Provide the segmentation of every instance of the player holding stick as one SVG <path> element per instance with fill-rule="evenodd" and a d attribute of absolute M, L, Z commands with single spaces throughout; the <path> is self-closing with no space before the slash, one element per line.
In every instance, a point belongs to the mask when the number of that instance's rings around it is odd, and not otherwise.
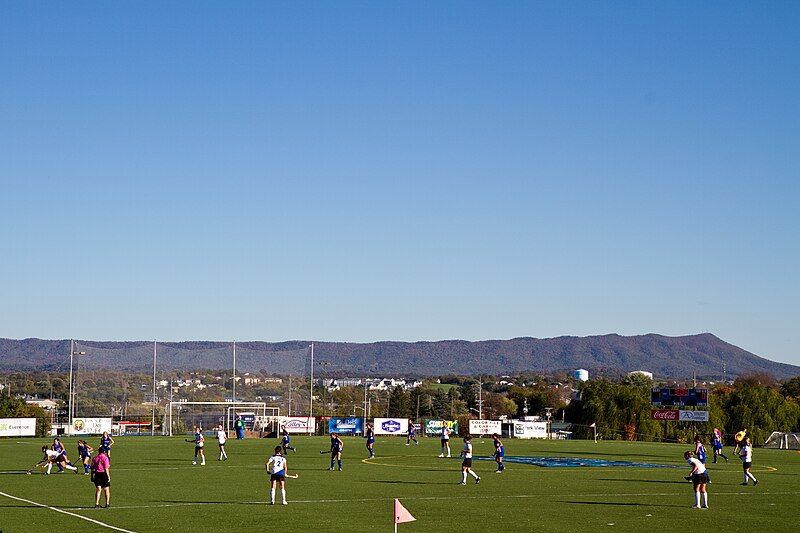
<path fill-rule="evenodd" d="M 330 437 L 331 441 L 330 451 L 331 455 L 330 465 L 329 470 L 333 471 L 335 462 L 338 464 L 338 470 L 341 471 L 343 470 L 342 465 L 342 458 L 343 442 L 336 433 L 331 433 Z"/>
<path fill-rule="evenodd" d="M 724 458 L 727 464 L 728 460 L 727 455 L 724 455 L 723 450 L 723 436 L 722 431 L 718 428 L 714 428 L 713 433 L 713 445 L 714 457 L 713 462 L 716 463 L 718 456 Z"/>
<path fill-rule="evenodd" d="M 745 486 L 748 485 L 748 479 L 752 479 L 754 487 L 758 484 L 758 481 L 751 472 L 752 460 L 752 445 L 749 438 L 744 438 L 740 453 L 740 458 L 742 461 L 744 476 L 744 481 L 740 484 Z"/>
<path fill-rule="evenodd" d="M 442 422 L 441 445 L 441 452 L 439 456 L 441 458 L 445 457 L 445 452 L 447 458 L 451 458 L 451 453 L 449 441 L 450 441 L 450 429 L 447 425 L 447 422 L 443 420 Z"/>
<path fill-rule="evenodd" d="M 375 458 L 374 450 L 375 436 L 374 430 L 371 424 L 366 424 L 365 437 L 367 439 L 366 446 L 369 454 L 369 458 Z"/>
<path fill-rule="evenodd" d="M 283 454 L 283 450 L 282 446 L 276 446 L 274 450 L 274 454 L 269 458 L 265 464 L 266 471 L 270 474 L 270 505 L 274 505 L 275 501 L 276 484 L 280 486 L 283 505 L 287 505 L 285 486 L 285 479 L 288 474 L 288 463 Z"/>
<path fill-rule="evenodd" d="M 480 483 L 480 478 L 472 469 L 472 449 L 471 436 L 468 435 L 463 438 L 464 443 L 464 447 L 461 453 L 462 461 L 462 479 L 459 485 L 466 485 L 467 474 L 468 474 L 475 478 L 475 482 L 476 484 Z"/>
<path fill-rule="evenodd" d="M 705 465 L 698 459 L 694 457 L 692 451 L 685 451 L 684 457 L 692 468 L 689 476 L 692 482 L 695 496 L 695 504 L 692 508 L 699 509 L 708 509 L 708 497 L 706 487 L 709 480 Z M 702 505 L 701 503 L 702 496 Z"/>
<path fill-rule="evenodd" d="M 225 444 L 227 440 L 227 433 L 223 426 L 220 424 L 217 429 L 217 438 L 220 452 L 219 457 L 219 461 L 227 460 L 228 458 L 225 448 Z"/>
<path fill-rule="evenodd" d="M 493 443 L 495 448 L 494 454 L 495 460 L 497 464 L 497 468 L 496 473 L 502 473 L 505 468 L 503 458 L 504 460 L 504 446 L 502 442 L 497 434 L 492 434 Z"/>
<path fill-rule="evenodd" d="M 281 446 L 283 450 L 284 456 L 288 450 L 293 450 L 291 451 L 296 452 L 296 448 L 291 445 L 291 438 L 285 425 L 282 430 L 282 437 Z"/>
<path fill-rule="evenodd" d="M 193 466 L 197 464 L 197 458 L 199 454 L 201 461 L 201 466 L 205 466 L 204 443 L 204 437 L 200 427 L 198 425 L 195 429 L 194 440 L 195 446 L 194 459 L 192 462 Z"/>

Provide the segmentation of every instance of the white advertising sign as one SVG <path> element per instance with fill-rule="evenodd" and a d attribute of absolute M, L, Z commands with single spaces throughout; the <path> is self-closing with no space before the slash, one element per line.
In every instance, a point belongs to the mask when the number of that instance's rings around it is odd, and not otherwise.
<path fill-rule="evenodd" d="M 513 436 L 516 438 L 526 439 L 539 438 L 547 438 L 547 422 L 533 422 L 529 421 L 515 420 L 513 423 Z"/>
<path fill-rule="evenodd" d="M 36 432 L 36 418 L 0 418 L 0 437 L 12 437 L 35 436 Z"/>
<path fill-rule="evenodd" d="M 112 433 L 112 418 L 75 418 L 70 429 L 70 435 L 98 435 L 104 432 Z"/>
<path fill-rule="evenodd" d="M 373 427 L 375 434 L 392 435 L 405 435 L 408 430 L 408 420 L 404 418 L 375 418 Z"/>
<path fill-rule="evenodd" d="M 680 410 L 679 415 L 679 421 L 685 421 L 708 422 L 709 418 L 709 411 Z"/>
<path fill-rule="evenodd" d="M 315 433 L 316 429 L 316 421 L 314 417 L 288 417 L 284 416 L 280 418 L 280 427 L 286 429 L 288 433 Z"/>
<path fill-rule="evenodd" d="M 485 420 L 469 420 L 469 433 L 472 435 L 482 435 L 501 434 L 502 430 L 501 421 Z"/>

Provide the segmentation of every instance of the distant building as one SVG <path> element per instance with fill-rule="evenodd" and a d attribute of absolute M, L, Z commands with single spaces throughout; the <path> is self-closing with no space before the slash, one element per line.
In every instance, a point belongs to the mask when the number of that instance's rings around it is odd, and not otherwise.
<path fill-rule="evenodd" d="M 638 371 L 633 371 L 628 373 L 628 376 L 634 376 L 638 375 L 643 376 L 651 380 L 655 379 L 654 378 L 653 373 L 651 372 L 640 370 L 636 370 Z"/>
<path fill-rule="evenodd" d="M 55 410 L 58 406 L 58 402 L 50 399 L 29 398 L 25 400 L 25 404 L 31 405 L 42 408 L 48 411 Z"/>
<path fill-rule="evenodd" d="M 583 382 L 588 381 L 589 377 L 589 374 L 587 370 L 583 369 L 578 369 L 573 371 L 572 376 L 575 380 Z"/>

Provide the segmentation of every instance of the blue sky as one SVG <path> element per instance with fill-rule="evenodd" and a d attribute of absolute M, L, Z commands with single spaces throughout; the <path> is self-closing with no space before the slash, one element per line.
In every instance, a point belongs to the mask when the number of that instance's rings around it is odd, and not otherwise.
<path fill-rule="evenodd" d="M 294 339 L 358 341 L 657 333 L 676 335 L 709 332 L 767 358 L 800 364 L 800 243 L 800 148 L 800 8 L 797 3 L 494 2 L 331 2 L 57 3 L 27 2 L 0 6 L 0 234 L 4 248 L 0 336 L 18 338 L 279 340 Z"/>

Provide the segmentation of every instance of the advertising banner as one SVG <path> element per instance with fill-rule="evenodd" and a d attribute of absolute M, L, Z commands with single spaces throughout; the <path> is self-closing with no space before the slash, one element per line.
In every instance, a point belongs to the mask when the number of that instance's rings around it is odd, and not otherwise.
<path fill-rule="evenodd" d="M 675 409 L 652 409 L 651 412 L 651 418 L 654 420 L 660 420 L 675 421 L 679 420 L 679 410 Z"/>
<path fill-rule="evenodd" d="M 99 435 L 105 432 L 112 433 L 112 419 L 110 418 L 75 418 L 70 429 L 69 434 L 74 435 Z"/>
<path fill-rule="evenodd" d="M 0 418 L 0 437 L 12 437 L 35 436 L 36 432 L 36 418 Z"/>
<path fill-rule="evenodd" d="M 502 425 L 501 421 L 485 420 L 469 420 L 469 433 L 472 435 L 490 435 L 495 433 L 501 434 Z"/>
<path fill-rule="evenodd" d="M 514 420 L 513 423 L 513 437 L 516 438 L 526 439 L 539 438 L 548 438 L 547 426 L 547 422 L 537 422 Z"/>
<path fill-rule="evenodd" d="M 280 418 L 280 429 L 285 428 L 288 433 L 315 433 L 316 430 L 315 417 L 290 417 L 284 416 Z"/>
<path fill-rule="evenodd" d="M 708 422 L 709 418 L 709 411 L 680 410 L 679 415 L 679 420 L 682 421 Z"/>
<path fill-rule="evenodd" d="M 328 425 L 328 429 L 329 433 L 336 433 L 342 435 L 350 435 L 363 434 L 363 419 L 354 417 L 350 418 L 330 418 Z"/>
<path fill-rule="evenodd" d="M 392 435 L 405 435 L 408 430 L 408 419 L 402 418 L 374 418 L 374 430 L 375 434 Z"/>
<path fill-rule="evenodd" d="M 458 436 L 459 425 L 457 421 L 436 419 L 428 419 L 424 421 L 423 427 L 426 436 L 440 437 L 442 433 L 442 429 L 445 425 L 451 430 L 451 436 Z"/>

